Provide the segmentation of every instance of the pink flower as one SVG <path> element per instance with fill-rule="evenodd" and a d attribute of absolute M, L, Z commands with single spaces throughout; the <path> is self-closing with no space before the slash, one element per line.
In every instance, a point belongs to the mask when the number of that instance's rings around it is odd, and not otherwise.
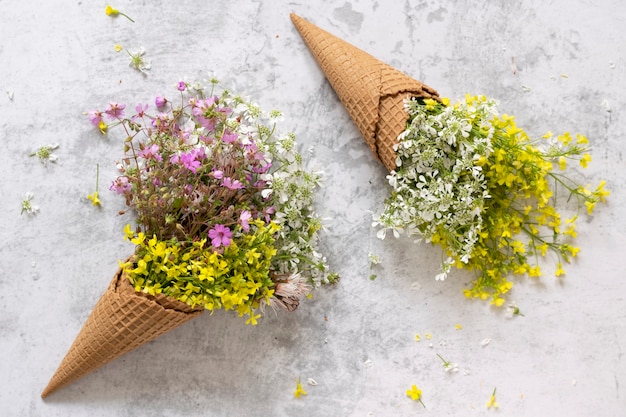
<path fill-rule="evenodd" d="M 222 179 L 223 177 L 223 171 L 219 170 L 214 170 L 211 174 L 212 177 L 216 179 Z"/>
<path fill-rule="evenodd" d="M 238 180 L 233 180 L 229 177 L 225 177 L 222 182 L 222 186 L 223 186 L 231 190 L 242 189 L 244 188 L 243 184 Z"/>
<path fill-rule="evenodd" d="M 154 159 L 157 161 L 162 161 L 162 157 L 159 153 L 160 147 L 156 144 L 152 144 L 151 146 L 147 147 L 142 150 L 138 152 L 138 156 L 143 157 L 146 159 Z"/>
<path fill-rule="evenodd" d="M 204 148 L 195 148 L 186 153 L 182 153 L 178 155 L 173 155 L 170 159 L 171 162 L 175 164 L 181 164 L 191 171 L 195 174 L 197 173 L 197 169 L 201 166 L 201 161 L 205 159 Z"/>
<path fill-rule="evenodd" d="M 109 190 L 114 191 L 118 194 L 123 194 L 131 190 L 131 185 L 127 176 L 120 176 L 114 181 L 113 182 L 109 188 Z"/>
<path fill-rule="evenodd" d="M 186 83 L 183 81 L 179 81 L 178 86 L 177 84 L 177 89 L 182 92 L 183 91 L 185 91 L 186 87 Z"/>
<path fill-rule="evenodd" d="M 249 211 L 245 210 L 240 214 L 240 223 L 244 231 L 248 232 L 249 230 L 249 221 L 252 217 Z"/>
<path fill-rule="evenodd" d="M 275 210 L 273 206 L 271 206 L 263 210 L 265 220 L 268 224 L 271 220 L 271 216 L 275 213 Z"/>
<path fill-rule="evenodd" d="M 120 119 L 124 116 L 124 110 L 126 106 L 125 104 L 121 104 L 114 102 L 110 102 L 107 108 L 104 113 L 106 113 L 111 120 Z"/>
<path fill-rule="evenodd" d="M 238 138 L 238 134 L 235 132 L 230 132 L 227 128 L 221 138 L 221 140 L 225 143 L 231 143 L 235 142 Z"/>
<path fill-rule="evenodd" d="M 232 234 L 229 228 L 224 226 L 220 224 L 216 224 L 214 228 L 210 229 L 208 235 L 212 240 L 212 244 L 216 249 L 222 245 L 226 247 L 229 246 L 231 242 Z"/>
<path fill-rule="evenodd" d="M 160 108 L 164 106 L 168 101 L 166 98 L 160 95 L 157 95 L 155 98 L 155 106 L 158 108 Z"/>
<path fill-rule="evenodd" d="M 103 120 L 103 116 L 102 112 L 96 110 L 92 110 L 87 113 L 87 114 L 90 121 L 94 126 L 99 127 L 100 124 Z"/>
<path fill-rule="evenodd" d="M 149 106 L 148 104 L 143 105 L 140 103 L 138 103 L 135 108 L 136 112 L 136 115 L 133 116 L 131 120 L 134 121 L 139 118 L 142 118 L 145 114 L 145 112 Z"/>

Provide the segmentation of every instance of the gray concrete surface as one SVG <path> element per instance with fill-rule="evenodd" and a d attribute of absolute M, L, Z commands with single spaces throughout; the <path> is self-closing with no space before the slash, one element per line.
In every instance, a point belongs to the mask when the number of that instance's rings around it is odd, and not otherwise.
<path fill-rule="evenodd" d="M 623 263 L 626 231 L 624 185 L 626 58 L 626 5 L 620 1 L 421 1 L 385 2 L 373 0 L 335 1 L 120 1 L 111 5 L 131 15 L 137 23 L 104 15 L 105 2 L 32 2 L 0 0 L 0 175 L 1 180 L 0 311 L 0 407 L 2 416 L 412 416 L 419 415 L 454 416 L 622 416 L 626 407 L 626 313 Z M 112 138 L 97 136 L 82 113 L 113 100 L 130 103 L 150 98 L 184 77 L 195 79 L 211 71 L 233 90 L 253 97 L 264 109 L 280 108 L 286 116 L 281 128 L 294 131 L 303 149 L 312 148 L 311 165 L 324 167 L 327 179 L 318 199 L 318 211 L 327 219 L 323 242 L 331 263 L 344 277 L 336 287 L 323 289 L 292 314 L 267 315 L 255 328 L 229 313 L 206 315 L 125 356 L 42 401 L 41 392 L 123 257 L 131 250 L 122 239 L 123 201 L 105 188 L 114 175 L 120 145 Z M 464 298 L 461 292 L 471 277 L 457 272 L 445 282 L 435 282 L 439 251 L 404 239 L 378 241 L 369 212 L 379 210 L 387 191 L 384 168 L 371 154 L 289 20 L 293 11 L 455 99 L 469 92 L 499 99 L 503 111 L 516 115 L 519 124 L 538 136 L 548 130 L 582 132 L 593 142 L 593 164 L 581 174 L 585 183 L 606 179 L 613 195 L 591 220 L 579 225 L 580 256 L 563 279 L 553 278 L 548 265 L 542 280 L 518 280 L 510 296 L 526 315 L 507 320 L 502 311 Z M 143 46 L 152 65 L 146 77 L 128 67 L 127 57 L 112 50 L 116 42 L 130 48 Z M 58 142 L 58 162 L 45 166 L 27 155 L 39 146 Z M 93 192 L 96 164 L 100 165 L 102 209 L 95 209 L 85 197 Z M 22 196 L 30 190 L 40 211 L 36 216 L 19 215 Z M 425 408 L 404 395 L 413 383 L 422 389 Z M 459 373 L 446 374 L 436 354 L 459 364 Z M 370 280 L 369 251 L 381 256 L 375 281 Z M 292 395 L 299 377 L 309 394 L 298 399 Z M 495 386 L 499 411 L 484 406 Z"/>

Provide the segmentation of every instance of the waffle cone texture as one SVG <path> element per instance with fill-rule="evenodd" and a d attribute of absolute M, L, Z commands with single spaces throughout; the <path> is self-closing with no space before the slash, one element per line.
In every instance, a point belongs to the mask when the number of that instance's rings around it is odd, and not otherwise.
<path fill-rule="evenodd" d="M 41 396 L 45 397 L 58 389 L 99 368 L 109 362 L 129 352 L 201 314 L 203 310 L 193 309 L 189 306 L 171 297 L 160 295 L 153 297 L 135 291 L 127 277 L 119 269 L 107 289 L 96 305 Z"/>
<path fill-rule="evenodd" d="M 343 40 L 321 29 L 295 14 L 291 14 L 292 21 L 365 140 L 375 155 L 390 171 L 396 169 L 396 156 L 393 148 L 398 142 L 398 137 L 406 128 L 408 114 L 404 107 L 404 99 L 411 97 L 438 98 L 438 93 L 433 89 L 390 66 Z"/>

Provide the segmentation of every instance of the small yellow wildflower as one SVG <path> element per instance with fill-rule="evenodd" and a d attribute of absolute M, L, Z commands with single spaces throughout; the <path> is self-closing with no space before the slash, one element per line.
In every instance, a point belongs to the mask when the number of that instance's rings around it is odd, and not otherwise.
<path fill-rule="evenodd" d="M 421 335 L 418 333 L 416 333 L 415 338 L 416 341 L 419 342 L 421 341 Z"/>
<path fill-rule="evenodd" d="M 90 194 L 86 197 L 91 201 L 94 206 L 101 206 L 101 204 L 100 200 L 98 196 L 98 192 L 97 191 L 93 193 L 93 194 L 94 195 Z"/>
<path fill-rule="evenodd" d="M 120 52 L 123 48 L 124 47 L 120 44 L 116 44 L 114 45 L 114 49 L 116 52 Z"/>
<path fill-rule="evenodd" d="M 256 315 L 252 312 L 253 313 L 250 313 L 249 317 L 246 321 L 246 324 L 257 325 L 257 319 L 261 317 L 261 314 Z"/>
<path fill-rule="evenodd" d="M 462 325 L 458 323 L 456 324 L 455 325 L 456 330 L 460 330 L 462 329 Z"/>
<path fill-rule="evenodd" d="M 134 20 L 124 13 L 123 13 L 109 5 L 107 5 L 105 9 L 105 13 L 107 16 L 116 17 L 119 15 L 121 15 L 125 17 L 129 20 L 134 23 Z"/>
<path fill-rule="evenodd" d="M 420 389 L 419 390 L 415 384 L 413 384 L 410 389 L 406 391 L 406 395 L 412 399 L 410 400 L 417 401 L 418 401 L 425 407 L 424 403 L 423 403 L 421 398 L 422 396 L 422 392 Z"/>
<path fill-rule="evenodd" d="M 103 135 L 106 135 L 108 128 L 107 124 L 103 121 L 100 121 L 98 128 Z"/>
<path fill-rule="evenodd" d="M 497 402 L 496 401 L 496 388 L 494 388 L 493 392 L 490 397 L 489 401 L 487 402 L 486 407 L 488 409 L 492 407 L 496 410 L 499 406 Z"/>
<path fill-rule="evenodd" d="M 567 162 L 565 157 L 564 156 L 560 156 L 558 160 L 559 168 L 561 170 L 565 170 L 567 166 Z"/>
<path fill-rule="evenodd" d="M 99 170 L 99 164 L 97 164 L 96 169 L 96 183 L 95 192 L 92 194 L 87 195 L 88 200 L 90 200 L 94 206 L 101 206 L 101 203 L 98 194 L 98 190 Z"/>
<path fill-rule="evenodd" d="M 300 380 L 299 378 L 296 385 L 296 389 L 294 393 L 295 398 L 299 398 L 303 395 L 307 395 L 307 392 L 304 390 Z"/>
<path fill-rule="evenodd" d="M 588 167 L 588 163 L 591 162 L 592 159 L 590 154 L 587 153 L 586 152 L 580 160 L 580 164 L 583 168 L 587 168 Z"/>
<path fill-rule="evenodd" d="M 563 268 L 562 269 L 562 264 L 560 261 L 557 265 L 557 270 L 555 272 L 555 276 L 559 277 L 560 276 L 565 274 L 565 272 Z"/>
<path fill-rule="evenodd" d="M 529 277 L 537 277 L 541 276 L 541 270 L 539 265 L 536 265 L 536 266 L 529 268 L 529 269 L 528 273 Z"/>

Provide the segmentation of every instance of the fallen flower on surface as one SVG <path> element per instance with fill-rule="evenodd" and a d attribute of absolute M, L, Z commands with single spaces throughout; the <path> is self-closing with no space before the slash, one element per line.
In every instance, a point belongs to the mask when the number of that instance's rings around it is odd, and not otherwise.
<path fill-rule="evenodd" d="M 307 395 L 307 392 L 304 390 L 301 382 L 299 378 L 296 385 L 296 391 L 295 389 L 294 396 L 295 398 L 299 398 L 303 395 Z"/>
<path fill-rule="evenodd" d="M 422 400 L 422 390 L 418 389 L 416 385 L 414 384 L 413 384 L 410 389 L 406 391 L 406 395 L 412 399 L 410 400 L 417 401 L 419 401 L 425 408 L 425 405 Z"/>
<path fill-rule="evenodd" d="M 458 371 L 458 365 L 449 361 L 446 360 L 439 354 L 436 355 L 442 360 L 445 371 L 449 373 L 453 373 Z"/>
<path fill-rule="evenodd" d="M 107 16 L 116 17 L 119 15 L 123 16 L 129 20 L 134 23 L 135 22 L 132 18 L 109 5 L 107 5 L 105 9 L 105 13 Z"/>
<path fill-rule="evenodd" d="M 494 407 L 492 408 L 497 409 L 499 406 L 497 402 L 496 401 L 496 389 L 495 387 L 490 397 L 488 403 L 487 401 L 486 408 L 488 409 Z"/>
<path fill-rule="evenodd" d="M 98 192 L 99 174 L 99 164 L 97 164 L 96 167 L 96 182 L 95 191 L 93 194 L 89 194 L 87 195 L 87 199 L 91 201 L 93 205 L 94 206 L 96 206 L 100 207 L 101 206 L 101 202 L 99 198 Z"/>
<path fill-rule="evenodd" d="M 21 214 L 36 215 L 39 211 L 39 207 L 36 206 L 31 203 L 31 201 L 34 197 L 34 194 L 31 192 L 27 192 L 24 196 L 24 197 L 21 204 Z"/>
<path fill-rule="evenodd" d="M 58 148 L 59 144 L 57 143 L 39 147 L 37 150 L 29 155 L 30 157 L 37 156 L 41 162 L 45 165 L 48 161 L 51 162 L 56 162 L 58 158 L 54 155 L 52 151 Z"/>

